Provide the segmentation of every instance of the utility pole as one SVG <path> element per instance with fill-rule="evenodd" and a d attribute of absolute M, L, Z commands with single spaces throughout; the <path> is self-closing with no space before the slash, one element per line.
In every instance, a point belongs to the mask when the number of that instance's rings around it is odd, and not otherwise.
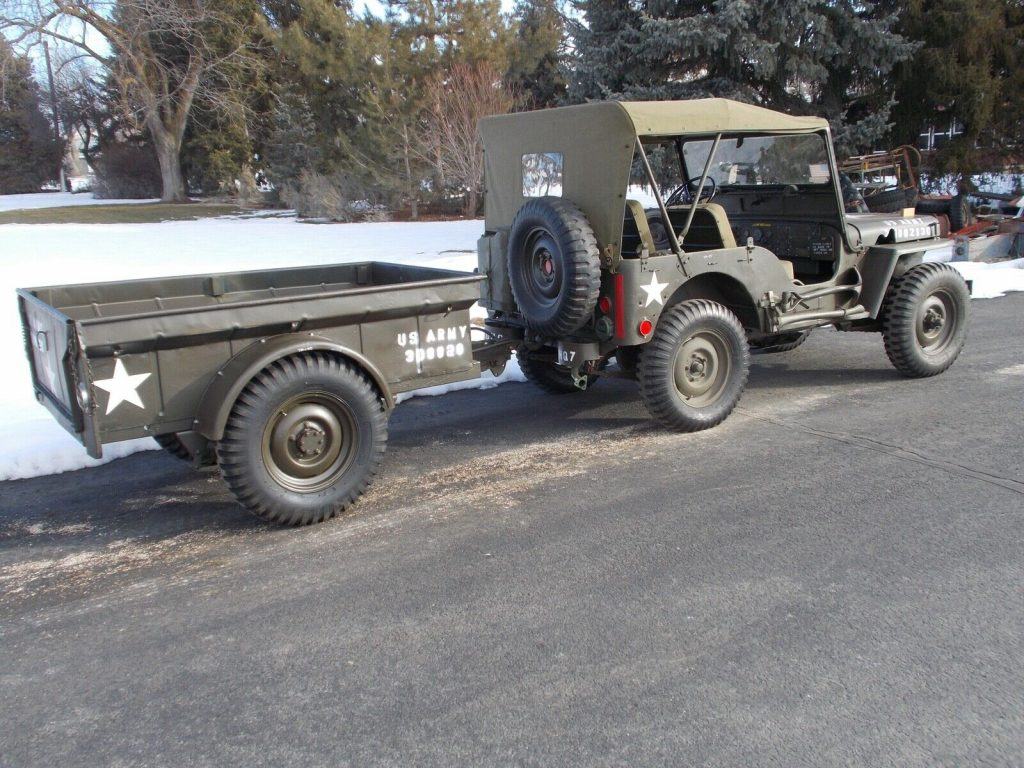
<path fill-rule="evenodd" d="M 47 70 L 52 113 L 53 119 L 54 137 L 59 147 L 61 144 L 61 135 L 58 110 L 51 59 L 49 50 L 48 41 L 44 40 L 43 45 Z M 64 170 L 64 153 L 62 153 L 59 162 L 59 181 L 61 193 L 67 191 L 67 187 Z"/>

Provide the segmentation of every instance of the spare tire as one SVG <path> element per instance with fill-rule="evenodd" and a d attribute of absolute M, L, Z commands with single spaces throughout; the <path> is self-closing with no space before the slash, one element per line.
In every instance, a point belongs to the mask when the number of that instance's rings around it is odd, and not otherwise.
<path fill-rule="evenodd" d="M 864 197 L 864 200 L 870 212 L 900 213 L 905 207 L 911 207 L 916 201 L 918 191 L 914 188 L 902 188 L 891 190 L 883 190 Z"/>
<path fill-rule="evenodd" d="M 514 298 L 528 329 L 550 338 L 562 337 L 578 329 L 592 317 L 598 299 L 600 286 L 600 254 L 593 231 L 584 214 L 572 203 L 557 197 L 543 197 L 529 200 L 517 212 L 511 227 L 507 259 L 509 278 Z"/>

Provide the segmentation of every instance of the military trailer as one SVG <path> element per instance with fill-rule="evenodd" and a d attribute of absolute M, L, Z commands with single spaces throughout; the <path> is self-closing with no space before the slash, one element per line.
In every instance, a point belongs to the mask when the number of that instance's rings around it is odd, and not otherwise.
<path fill-rule="evenodd" d="M 106 443 L 151 435 L 170 452 L 198 464 L 216 463 L 237 500 L 262 519 L 290 525 L 323 521 L 349 506 L 371 483 L 386 447 L 388 414 L 399 392 L 476 377 L 502 368 L 514 352 L 526 378 L 551 393 L 582 393 L 603 376 L 635 378 L 648 411 L 662 424 L 685 432 L 712 427 L 730 415 L 746 384 L 750 354 L 790 351 L 815 327 L 881 333 L 889 359 L 902 375 L 931 376 L 951 366 L 964 344 L 970 292 L 957 271 L 922 260 L 939 233 L 935 217 L 846 213 L 828 123 L 718 99 L 683 102 L 607 102 L 487 118 L 479 126 L 485 149 L 485 230 L 478 243 L 479 270 L 474 274 L 376 262 L 23 289 L 18 298 L 37 399 L 97 458 Z M 479 300 L 488 318 L 473 339 L 468 309 Z M 654 206 L 630 197 L 637 181 L 653 194 Z"/>

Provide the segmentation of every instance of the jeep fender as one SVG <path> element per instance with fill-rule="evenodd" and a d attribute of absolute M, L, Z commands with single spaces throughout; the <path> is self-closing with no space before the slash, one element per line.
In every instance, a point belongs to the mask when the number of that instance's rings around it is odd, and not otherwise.
<path fill-rule="evenodd" d="M 331 352 L 348 359 L 361 368 L 371 379 L 377 388 L 388 410 L 394 407 L 394 399 L 386 381 L 377 367 L 361 353 L 325 338 L 309 334 L 286 334 L 256 341 L 231 358 L 220 368 L 204 394 L 196 416 L 195 431 L 214 442 L 222 438 L 227 420 L 238 396 L 249 382 L 262 370 L 275 361 L 293 354 L 310 351 L 322 351 Z"/>
<path fill-rule="evenodd" d="M 862 284 L 860 303 L 868 311 L 871 318 L 877 318 L 890 283 L 894 276 L 898 276 L 911 267 L 922 262 L 924 255 L 921 241 L 869 246 L 860 266 Z"/>

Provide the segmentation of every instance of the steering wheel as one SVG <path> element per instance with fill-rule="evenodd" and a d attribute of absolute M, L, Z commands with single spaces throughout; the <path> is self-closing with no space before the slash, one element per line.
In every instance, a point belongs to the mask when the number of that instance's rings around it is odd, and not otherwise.
<path fill-rule="evenodd" d="M 665 200 L 666 208 L 683 202 L 692 204 L 700 181 L 700 177 L 694 177 L 683 184 L 675 188 Z M 718 190 L 718 186 L 715 178 L 709 175 L 706 180 L 698 202 L 708 203 L 714 198 Z"/>
<path fill-rule="evenodd" d="M 702 202 L 707 203 L 711 202 L 717 193 L 718 187 L 715 178 L 709 175 L 705 181 L 705 186 L 700 191 L 699 199 L 695 199 L 700 181 L 700 177 L 694 177 L 687 181 L 685 185 L 685 192 L 688 202 L 694 203 L 698 203 Z"/>

